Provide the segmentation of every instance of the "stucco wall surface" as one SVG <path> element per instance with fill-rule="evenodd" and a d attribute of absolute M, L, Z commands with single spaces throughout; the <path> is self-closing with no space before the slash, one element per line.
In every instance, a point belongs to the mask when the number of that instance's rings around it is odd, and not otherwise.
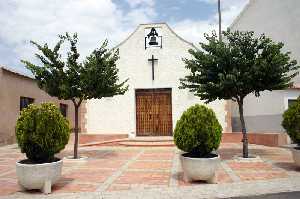
<path fill-rule="evenodd" d="M 68 111 L 67 116 L 70 123 L 71 127 L 73 127 L 74 121 L 74 110 L 73 105 L 71 101 L 58 100 L 57 98 L 51 97 L 46 93 L 40 89 L 38 87 L 36 83 L 33 79 L 16 74 L 5 70 L 0 67 L 0 100 L 1 104 L 0 109 L 1 116 L 0 117 L 0 144 L 7 144 L 15 142 L 15 127 L 16 121 L 20 113 L 20 97 L 27 97 L 34 98 L 34 103 L 39 104 L 45 102 L 52 102 L 59 106 L 59 103 L 63 103 L 68 105 Z"/>

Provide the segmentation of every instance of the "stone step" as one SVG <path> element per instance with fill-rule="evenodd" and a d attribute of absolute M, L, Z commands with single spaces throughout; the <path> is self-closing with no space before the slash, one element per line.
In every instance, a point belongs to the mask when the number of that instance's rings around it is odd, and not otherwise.
<path fill-rule="evenodd" d="M 148 141 L 150 140 L 146 141 L 139 140 L 137 141 L 130 140 L 128 141 L 122 141 L 118 143 L 118 144 L 122 146 L 126 146 L 131 147 L 129 146 L 136 147 L 164 147 L 175 146 L 174 142 L 172 141 L 165 141 L 161 140 L 157 141 Z"/>

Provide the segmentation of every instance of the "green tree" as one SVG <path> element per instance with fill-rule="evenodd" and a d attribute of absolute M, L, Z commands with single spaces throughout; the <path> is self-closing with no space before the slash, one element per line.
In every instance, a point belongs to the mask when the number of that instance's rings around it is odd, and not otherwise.
<path fill-rule="evenodd" d="M 116 62 L 119 58 L 118 54 L 118 50 L 109 50 L 107 47 L 107 40 L 102 44 L 100 48 L 96 49 L 88 56 L 83 61 L 79 62 L 79 54 L 77 50 L 77 44 L 78 38 L 76 33 L 72 35 L 67 33 L 64 35 L 59 35 L 59 40 L 52 50 L 50 49 L 47 44 L 41 45 L 35 42 L 31 41 L 37 48 L 41 54 L 35 54 L 41 64 L 37 65 L 23 60 L 22 61 L 26 66 L 34 75 L 40 88 L 44 90 L 51 96 L 58 97 L 59 99 L 70 100 L 73 102 L 75 109 L 75 128 L 74 159 L 78 158 L 78 118 L 79 108 L 83 100 L 95 98 L 99 99 L 105 97 L 111 97 L 115 95 L 123 95 L 128 89 L 128 85 L 125 85 L 128 80 L 119 83 L 118 70 L 116 66 Z M 59 52 L 64 41 L 70 43 L 70 47 L 64 60 L 62 56 Z"/>
<path fill-rule="evenodd" d="M 190 73 L 180 80 L 181 84 L 180 88 L 187 88 L 202 100 L 204 100 L 208 103 L 218 99 L 234 100 L 238 105 L 243 136 L 243 157 L 248 158 L 248 141 L 243 109 L 243 105 L 244 99 L 248 94 L 253 93 L 256 97 L 260 97 L 260 92 L 266 90 L 270 91 L 284 89 L 292 85 L 291 79 L 298 74 L 298 68 L 296 60 L 291 60 L 289 52 L 284 53 L 282 50 L 284 44 L 274 42 L 263 34 L 258 37 L 254 37 L 254 32 L 248 31 L 233 31 L 228 30 L 222 32 L 224 38 L 224 42 L 218 39 L 214 31 L 211 36 L 204 34 L 208 43 L 200 43 L 202 49 L 196 50 L 192 49 L 188 51 L 192 55 L 192 59 L 184 59 L 185 64 Z"/>

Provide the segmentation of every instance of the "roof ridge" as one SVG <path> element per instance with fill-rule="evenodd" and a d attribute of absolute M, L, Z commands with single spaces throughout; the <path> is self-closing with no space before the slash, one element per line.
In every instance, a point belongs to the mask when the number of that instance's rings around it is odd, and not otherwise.
<path fill-rule="evenodd" d="M 2 65 L 0 65 L 0 69 L 1 68 L 6 71 L 12 73 L 13 73 L 20 76 L 26 77 L 31 79 L 35 79 L 33 75 L 27 74 L 19 70 L 17 70 L 14 68 Z"/>
<path fill-rule="evenodd" d="M 249 9 L 252 4 L 253 6 L 253 4 L 255 0 L 249 0 L 249 1 L 244 7 L 241 11 L 229 26 L 228 28 L 230 29 L 237 24 L 237 23 L 248 9 Z"/>
<path fill-rule="evenodd" d="M 165 25 L 170 31 L 173 34 L 179 39 L 184 42 L 190 45 L 195 48 L 197 47 L 193 44 L 193 43 L 186 40 L 180 36 L 165 22 L 160 22 L 158 23 L 142 23 L 137 26 L 133 32 L 128 35 L 130 36 L 128 36 L 122 41 L 117 45 L 114 47 L 113 47 L 114 49 L 118 48 L 122 45 L 134 35 L 138 29 L 142 26 L 161 25 Z"/>

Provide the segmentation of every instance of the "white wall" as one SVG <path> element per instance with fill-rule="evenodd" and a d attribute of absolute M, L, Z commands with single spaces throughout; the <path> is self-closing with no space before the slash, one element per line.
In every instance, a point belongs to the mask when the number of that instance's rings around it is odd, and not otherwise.
<path fill-rule="evenodd" d="M 284 50 L 292 52 L 292 56 L 300 62 L 300 46 L 298 41 L 300 41 L 300 33 L 299 35 L 300 27 L 300 1 L 298 0 L 250 0 L 250 2 L 246 8 L 234 22 L 231 27 L 232 29 L 237 30 L 243 30 L 254 31 L 258 35 L 264 33 L 275 41 L 279 42 L 283 42 L 285 45 Z"/>
<path fill-rule="evenodd" d="M 284 50 L 292 52 L 291 56 L 299 62 L 300 62 L 300 47 L 299 43 L 300 39 L 300 1 L 298 0 L 251 0 L 244 10 L 231 26 L 232 30 L 253 31 L 258 35 L 264 33 L 275 41 L 278 42 L 283 42 L 285 45 Z M 284 93 L 291 92 L 287 90 L 288 91 L 275 91 L 271 92 L 267 91 L 263 92 L 260 98 L 257 98 L 252 94 L 247 97 L 245 103 L 245 115 L 266 115 L 283 113 L 284 109 Z M 294 80 L 295 84 L 300 82 L 300 75 Z M 237 115 L 237 110 L 233 110 L 233 115 Z M 293 91 L 299 95 L 300 92 Z"/>
<path fill-rule="evenodd" d="M 273 41 L 285 43 L 284 51 L 290 51 L 292 58 L 297 60 L 299 64 L 300 58 L 300 47 L 299 43 L 300 39 L 300 0 L 250 0 L 250 2 L 241 14 L 234 22 L 231 27 L 232 30 L 254 31 L 257 36 L 263 33 L 272 38 Z M 254 129 L 256 130 L 263 129 L 263 125 L 266 121 L 271 122 L 274 117 L 273 123 L 277 124 L 270 124 L 267 126 L 276 126 L 275 130 L 282 131 L 280 124 L 281 122 L 281 116 L 286 107 L 287 96 L 291 96 L 295 97 L 300 95 L 300 90 L 288 90 L 274 91 L 270 92 L 268 91 L 262 92 L 260 97 L 258 99 L 252 94 L 246 97 L 244 105 L 244 111 L 247 123 L 247 118 L 253 122 L 253 126 L 248 126 L 249 130 Z M 234 103 L 232 107 L 232 117 L 238 117 L 238 106 Z M 298 75 L 294 80 L 295 84 L 300 82 L 300 76 Z M 255 127 L 256 123 L 259 128 Z"/>
<path fill-rule="evenodd" d="M 283 113 L 284 109 L 284 94 L 289 91 L 271 91 L 273 92 L 268 91 L 264 91 L 263 93 L 262 91 L 260 97 L 255 97 L 255 95 L 251 94 L 246 97 L 244 101 L 244 115 L 246 116 L 267 115 L 273 115 L 281 113 Z M 238 108 L 237 103 L 233 103 L 233 107 L 232 116 L 236 117 L 239 116 Z"/>
<path fill-rule="evenodd" d="M 118 46 L 120 53 L 120 58 L 117 65 L 120 70 L 119 75 L 121 82 L 129 77 L 129 91 L 124 95 L 106 99 L 96 100 L 89 100 L 87 103 L 87 133 L 105 133 L 109 134 L 118 133 L 126 133 L 135 132 L 136 128 L 135 115 L 135 89 L 146 88 L 172 88 L 172 104 L 173 128 L 183 111 L 195 103 L 201 103 L 199 100 L 186 90 L 182 90 L 178 89 L 179 83 L 179 79 L 185 76 L 188 72 L 185 68 L 181 58 L 190 57 L 188 50 L 194 46 L 180 38 L 165 24 L 152 24 L 148 25 L 140 25 L 132 35 Z M 161 28 L 163 39 L 162 49 L 149 49 L 145 50 L 144 45 L 144 28 L 155 27 Z M 215 111 L 220 122 L 225 130 L 225 101 L 217 101 L 208 105 Z M 152 80 L 151 62 L 147 61 L 152 55 L 159 60 L 155 64 L 155 81 Z"/>

